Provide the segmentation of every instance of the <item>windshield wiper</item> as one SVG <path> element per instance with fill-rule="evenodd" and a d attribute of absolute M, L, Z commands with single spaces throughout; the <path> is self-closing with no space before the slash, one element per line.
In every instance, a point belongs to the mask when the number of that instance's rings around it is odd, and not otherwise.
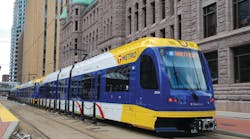
<path fill-rule="evenodd" d="M 179 76 L 178 76 L 176 68 L 174 64 L 173 60 L 171 60 L 173 69 L 174 71 L 174 75 L 178 85 L 179 87 Z"/>
<path fill-rule="evenodd" d="M 192 97 L 193 97 L 195 101 L 198 101 L 199 97 L 195 92 L 193 89 L 192 93 Z"/>

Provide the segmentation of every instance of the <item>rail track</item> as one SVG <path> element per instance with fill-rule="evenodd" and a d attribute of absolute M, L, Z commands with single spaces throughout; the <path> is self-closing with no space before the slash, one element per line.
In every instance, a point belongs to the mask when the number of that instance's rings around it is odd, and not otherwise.
<path fill-rule="evenodd" d="M 126 138 L 132 139 L 136 139 L 140 138 L 149 139 L 168 138 L 183 139 L 195 138 L 202 139 L 222 139 L 226 138 L 231 139 L 241 139 L 235 137 L 223 135 L 216 133 L 211 133 L 199 135 L 191 136 L 186 136 L 179 133 L 177 134 L 168 134 L 160 136 L 151 131 L 144 130 L 136 128 L 132 128 L 127 125 L 122 124 L 115 122 L 98 120 L 97 124 L 92 124 L 92 119 L 87 119 L 82 121 L 79 116 L 74 118 L 67 116 L 63 114 L 59 114 L 56 112 L 49 112 L 43 109 L 40 109 L 27 105 L 5 100 L 6 101 L 0 101 L 0 103 L 4 104 L 10 111 L 20 119 L 21 131 L 27 133 L 31 135 L 32 139 L 48 139 L 52 138 L 53 139 L 73 138 L 96 139 L 128 139 Z M 28 126 L 23 126 L 24 123 Z"/>

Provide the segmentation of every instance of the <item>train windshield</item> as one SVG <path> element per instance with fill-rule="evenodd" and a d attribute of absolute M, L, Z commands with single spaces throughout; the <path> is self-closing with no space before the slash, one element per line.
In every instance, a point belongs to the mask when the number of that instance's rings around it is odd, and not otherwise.
<path fill-rule="evenodd" d="M 207 86 L 203 71 L 202 64 L 202 59 L 197 51 L 189 49 L 181 48 L 168 48 L 164 47 L 166 48 L 159 48 L 160 54 L 162 58 L 170 85 L 172 89 L 183 90 L 207 90 Z"/>

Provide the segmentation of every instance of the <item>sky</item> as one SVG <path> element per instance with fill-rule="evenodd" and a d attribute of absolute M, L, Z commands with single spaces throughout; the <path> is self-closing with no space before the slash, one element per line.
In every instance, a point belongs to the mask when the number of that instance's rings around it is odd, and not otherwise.
<path fill-rule="evenodd" d="M 9 74 L 9 65 L 11 40 L 11 31 L 13 16 L 13 9 L 14 1 L 16 0 L 0 0 L 1 1 L 0 8 L 0 66 L 2 67 L 0 70 L 0 82 L 2 79 L 2 75 L 5 74 Z"/>

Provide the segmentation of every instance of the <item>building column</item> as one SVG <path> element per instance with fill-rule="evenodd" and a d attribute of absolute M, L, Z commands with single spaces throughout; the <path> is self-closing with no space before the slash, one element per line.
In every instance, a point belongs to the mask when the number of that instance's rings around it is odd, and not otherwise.
<path fill-rule="evenodd" d="M 232 50 L 221 43 L 220 44 L 218 50 L 218 72 L 219 84 L 230 84 L 234 82 L 234 69 L 233 54 Z"/>
<path fill-rule="evenodd" d="M 226 0 L 225 3 L 225 30 L 228 31 L 234 30 L 233 29 L 233 8 L 230 7 L 233 7 L 233 2 L 230 0 Z"/>
<path fill-rule="evenodd" d="M 202 23 L 203 19 L 203 15 L 202 17 L 203 13 L 202 15 L 203 12 L 201 2 L 200 0 L 196 2 L 197 6 L 197 40 L 201 40 L 203 37 L 203 21 Z"/>

